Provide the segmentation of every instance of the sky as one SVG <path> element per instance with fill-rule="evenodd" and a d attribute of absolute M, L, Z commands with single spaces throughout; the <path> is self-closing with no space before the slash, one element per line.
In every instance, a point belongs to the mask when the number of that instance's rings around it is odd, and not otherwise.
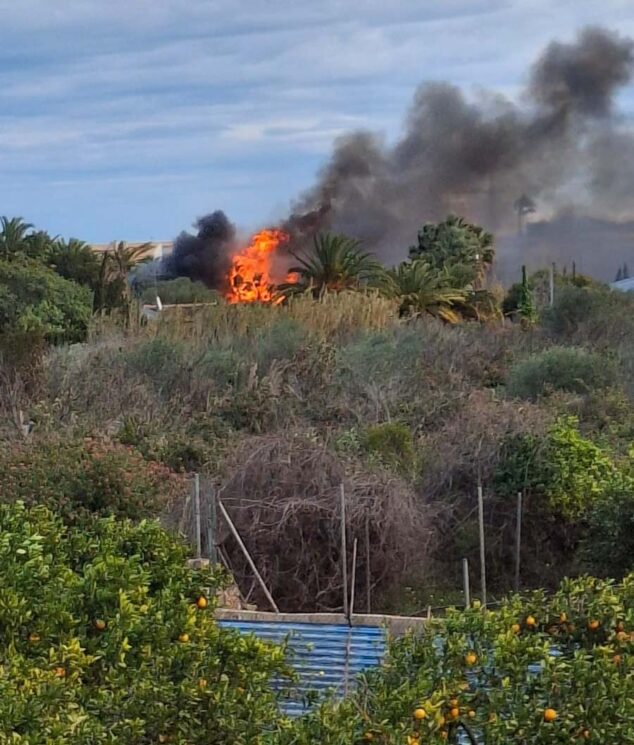
<path fill-rule="evenodd" d="M 221 208 L 245 232 L 284 218 L 293 200 L 312 184 L 336 137 L 358 127 L 383 133 L 389 142 L 397 138 L 415 88 L 423 81 L 446 80 L 473 92 L 487 87 L 513 98 L 520 96 L 530 64 L 552 38 L 570 42 L 582 26 L 596 23 L 634 37 L 634 2 L 627 0 L 0 0 L 0 214 L 22 217 L 53 234 L 96 242 L 116 240 L 170 240 L 201 215 Z M 623 93 L 623 109 L 634 114 L 634 91 Z"/>

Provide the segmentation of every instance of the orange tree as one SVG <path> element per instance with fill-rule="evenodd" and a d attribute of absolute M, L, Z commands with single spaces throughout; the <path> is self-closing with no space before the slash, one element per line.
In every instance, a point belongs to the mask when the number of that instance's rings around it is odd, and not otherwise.
<path fill-rule="evenodd" d="M 444 620 L 432 623 L 423 634 L 392 641 L 384 666 L 361 679 L 357 693 L 340 703 L 329 702 L 285 732 L 276 736 L 275 742 L 289 745 L 367 743 L 422 745 L 433 743 L 479 742 L 487 745 L 573 743 L 634 743 L 634 574 L 618 586 L 590 578 L 564 582 L 557 593 L 547 599 L 540 591 L 524 599 L 513 597 L 494 613 L 477 607 L 449 614 Z"/>
<path fill-rule="evenodd" d="M 265 732 L 278 726 L 277 702 L 268 684 L 272 675 L 285 675 L 282 650 L 219 628 L 213 618 L 215 591 L 225 580 L 218 572 L 188 569 L 185 548 L 153 522 L 133 523 L 104 517 L 78 528 L 66 526 L 43 506 L 28 508 L 21 502 L 0 506 L 0 741 L 4 742 L 55 745 L 175 743 L 241 744 L 261 742 Z"/>

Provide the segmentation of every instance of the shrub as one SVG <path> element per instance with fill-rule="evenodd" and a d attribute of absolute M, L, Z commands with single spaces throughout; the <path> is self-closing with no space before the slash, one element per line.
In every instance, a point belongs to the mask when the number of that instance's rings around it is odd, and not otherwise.
<path fill-rule="evenodd" d="M 588 519 L 588 529 L 582 545 L 582 556 L 589 569 L 600 576 L 620 577 L 629 572 L 634 571 L 634 484 L 630 483 L 614 488 L 601 499 L 596 501 Z"/>
<path fill-rule="evenodd" d="M 92 293 L 88 289 L 61 277 L 49 269 L 35 263 L 0 261 L 0 329 L 7 331 L 39 332 L 49 341 L 57 343 L 82 341 L 85 337 L 92 312 Z"/>
<path fill-rule="evenodd" d="M 201 282 L 192 280 L 186 277 L 181 277 L 171 280 L 159 281 L 143 289 L 141 296 L 142 302 L 155 304 L 157 295 L 164 305 L 177 304 L 210 303 L 217 303 L 221 297 L 217 291 L 211 290 Z"/>
<path fill-rule="evenodd" d="M 389 422 L 367 428 L 361 432 L 361 445 L 364 450 L 373 456 L 382 464 L 406 475 L 412 475 L 415 463 L 415 456 L 412 435 L 408 427 L 400 422 Z"/>
<path fill-rule="evenodd" d="M 615 378 L 614 366 L 604 356 L 578 348 L 562 347 L 555 347 L 535 354 L 513 365 L 508 372 L 507 385 L 509 394 L 515 397 L 533 400 L 554 391 L 562 391 L 574 393 L 586 393 L 593 389 L 607 387 L 613 383 Z"/>
<path fill-rule="evenodd" d="M 549 506 L 555 513 L 574 519 L 586 514 L 593 506 L 614 488 L 628 484 L 634 484 L 629 473 L 631 469 L 628 464 L 619 464 L 610 451 L 583 437 L 579 431 L 577 420 L 573 417 L 565 417 L 555 421 L 544 438 L 538 438 L 529 434 L 510 438 L 504 445 L 502 458 L 495 475 L 496 490 L 510 497 L 520 491 L 539 497 L 544 497 Z"/>
<path fill-rule="evenodd" d="M 175 495 L 183 492 L 185 488 L 183 480 L 164 466 L 144 460 L 139 453 L 129 447 L 104 440 L 71 440 L 55 438 L 9 448 L 0 453 L 0 492 L 3 501 L 21 500 L 28 504 L 45 504 L 58 511 L 71 521 L 90 513 L 138 519 L 149 516 L 156 516 L 166 508 Z"/>
<path fill-rule="evenodd" d="M 283 651 L 218 627 L 213 618 L 214 595 L 225 579 L 219 571 L 187 569 L 185 548 L 154 523 L 133 524 L 109 519 L 94 520 L 89 530 L 68 528 L 43 507 L 28 508 L 19 503 L 0 506 L 0 584 L 2 588 L 0 651 L 0 736 L 3 741 L 39 745 L 143 745 L 153 743 L 223 744 L 232 742 L 257 743 L 265 730 L 273 728 L 279 717 L 268 680 L 273 673 L 283 673 Z M 208 599 L 207 607 L 199 608 L 199 597 Z"/>

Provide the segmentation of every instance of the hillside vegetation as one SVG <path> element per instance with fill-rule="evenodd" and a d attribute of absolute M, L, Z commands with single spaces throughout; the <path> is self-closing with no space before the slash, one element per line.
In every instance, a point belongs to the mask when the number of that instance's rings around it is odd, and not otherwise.
<path fill-rule="evenodd" d="M 221 743 L 277 745 L 464 742 L 464 737 L 496 743 L 634 743 L 632 684 L 634 529 L 634 296 L 615 293 L 585 277 L 556 274 L 554 304 L 550 305 L 547 274 L 526 275 L 504 295 L 490 280 L 494 237 L 458 217 L 423 227 L 407 261 L 387 270 L 345 236 L 320 236 L 310 252 L 297 256 L 297 282 L 275 288 L 275 304 L 228 305 L 220 295 L 181 278 L 166 286 L 138 287 L 127 278 L 140 256 L 123 244 L 98 258 L 81 241 L 62 242 L 17 220 L 2 220 L 0 251 L 0 740 L 18 744 Z M 494 613 L 479 606 L 448 612 L 423 635 L 390 642 L 386 665 L 363 678 L 356 693 L 341 703 L 331 701 L 294 723 L 281 715 L 270 678 L 288 675 L 281 650 L 220 630 L 212 618 L 216 592 L 228 579 L 220 569 L 190 570 L 185 561 L 192 551 L 174 532 L 191 533 L 191 474 L 196 472 L 226 507 L 282 611 L 342 609 L 341 490 L 347 505 L 348 566 L 357 539 L 356 608 L 411 613 L 462 602 L 461 559 L 471 562 L 473 594 L 480 594 L 476 488 L 483 487 L 489 600 L 502 599 Z M 236 542 L 221 521 L 215 541 L 246 599 L 267 606 Z M 517 493 L 523 493 L 520 595 L 512 593 Z M 138 304 L 160 291 L 176 303 L 153 322 L 142 321 Z"/>

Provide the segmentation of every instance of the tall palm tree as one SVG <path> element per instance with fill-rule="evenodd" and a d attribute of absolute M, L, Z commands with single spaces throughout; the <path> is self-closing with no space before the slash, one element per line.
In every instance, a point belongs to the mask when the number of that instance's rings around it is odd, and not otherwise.
<path fill-rule="evenodd" d="M 22 217 L 8 218 L 4 216 L 0 218 L 0 257 L 7 260 L 26 254 L 28 249 L 28 239 L 33 225 L 24 221 Z"/>
<path fill-rule="evenodd" d="M 311 290 L 316 297 L 326 291 L 340 291 L 348 289 L 358 289 L 364 286 L 374 284 L 383 272 L 381 265 L 368 253 L 361 250 L 360 241 L 341 235 L 324 233 L 316 235 L 311 251 L 291 254 L 298 263 L 288 271 L 298 277 L 297 281 L 285 283 L 278 288 L 281 294 L 287 296 L 291 294 Z"/>
<path fill-rule="evenodd" d="M 422 259 L 409 262 L 403 262 L 397 267 L 386 271 L 382 289 L 384 295 L 398 300 L 400 304 L 400 315 L 416 315 L 427 314 L 452 324 L 460 322 L 461 316 L 456 306 L 465 302 L 467 296 L 465 291 L 451 286 L 450 279 L 446 273 L 438 272 Z"/>

